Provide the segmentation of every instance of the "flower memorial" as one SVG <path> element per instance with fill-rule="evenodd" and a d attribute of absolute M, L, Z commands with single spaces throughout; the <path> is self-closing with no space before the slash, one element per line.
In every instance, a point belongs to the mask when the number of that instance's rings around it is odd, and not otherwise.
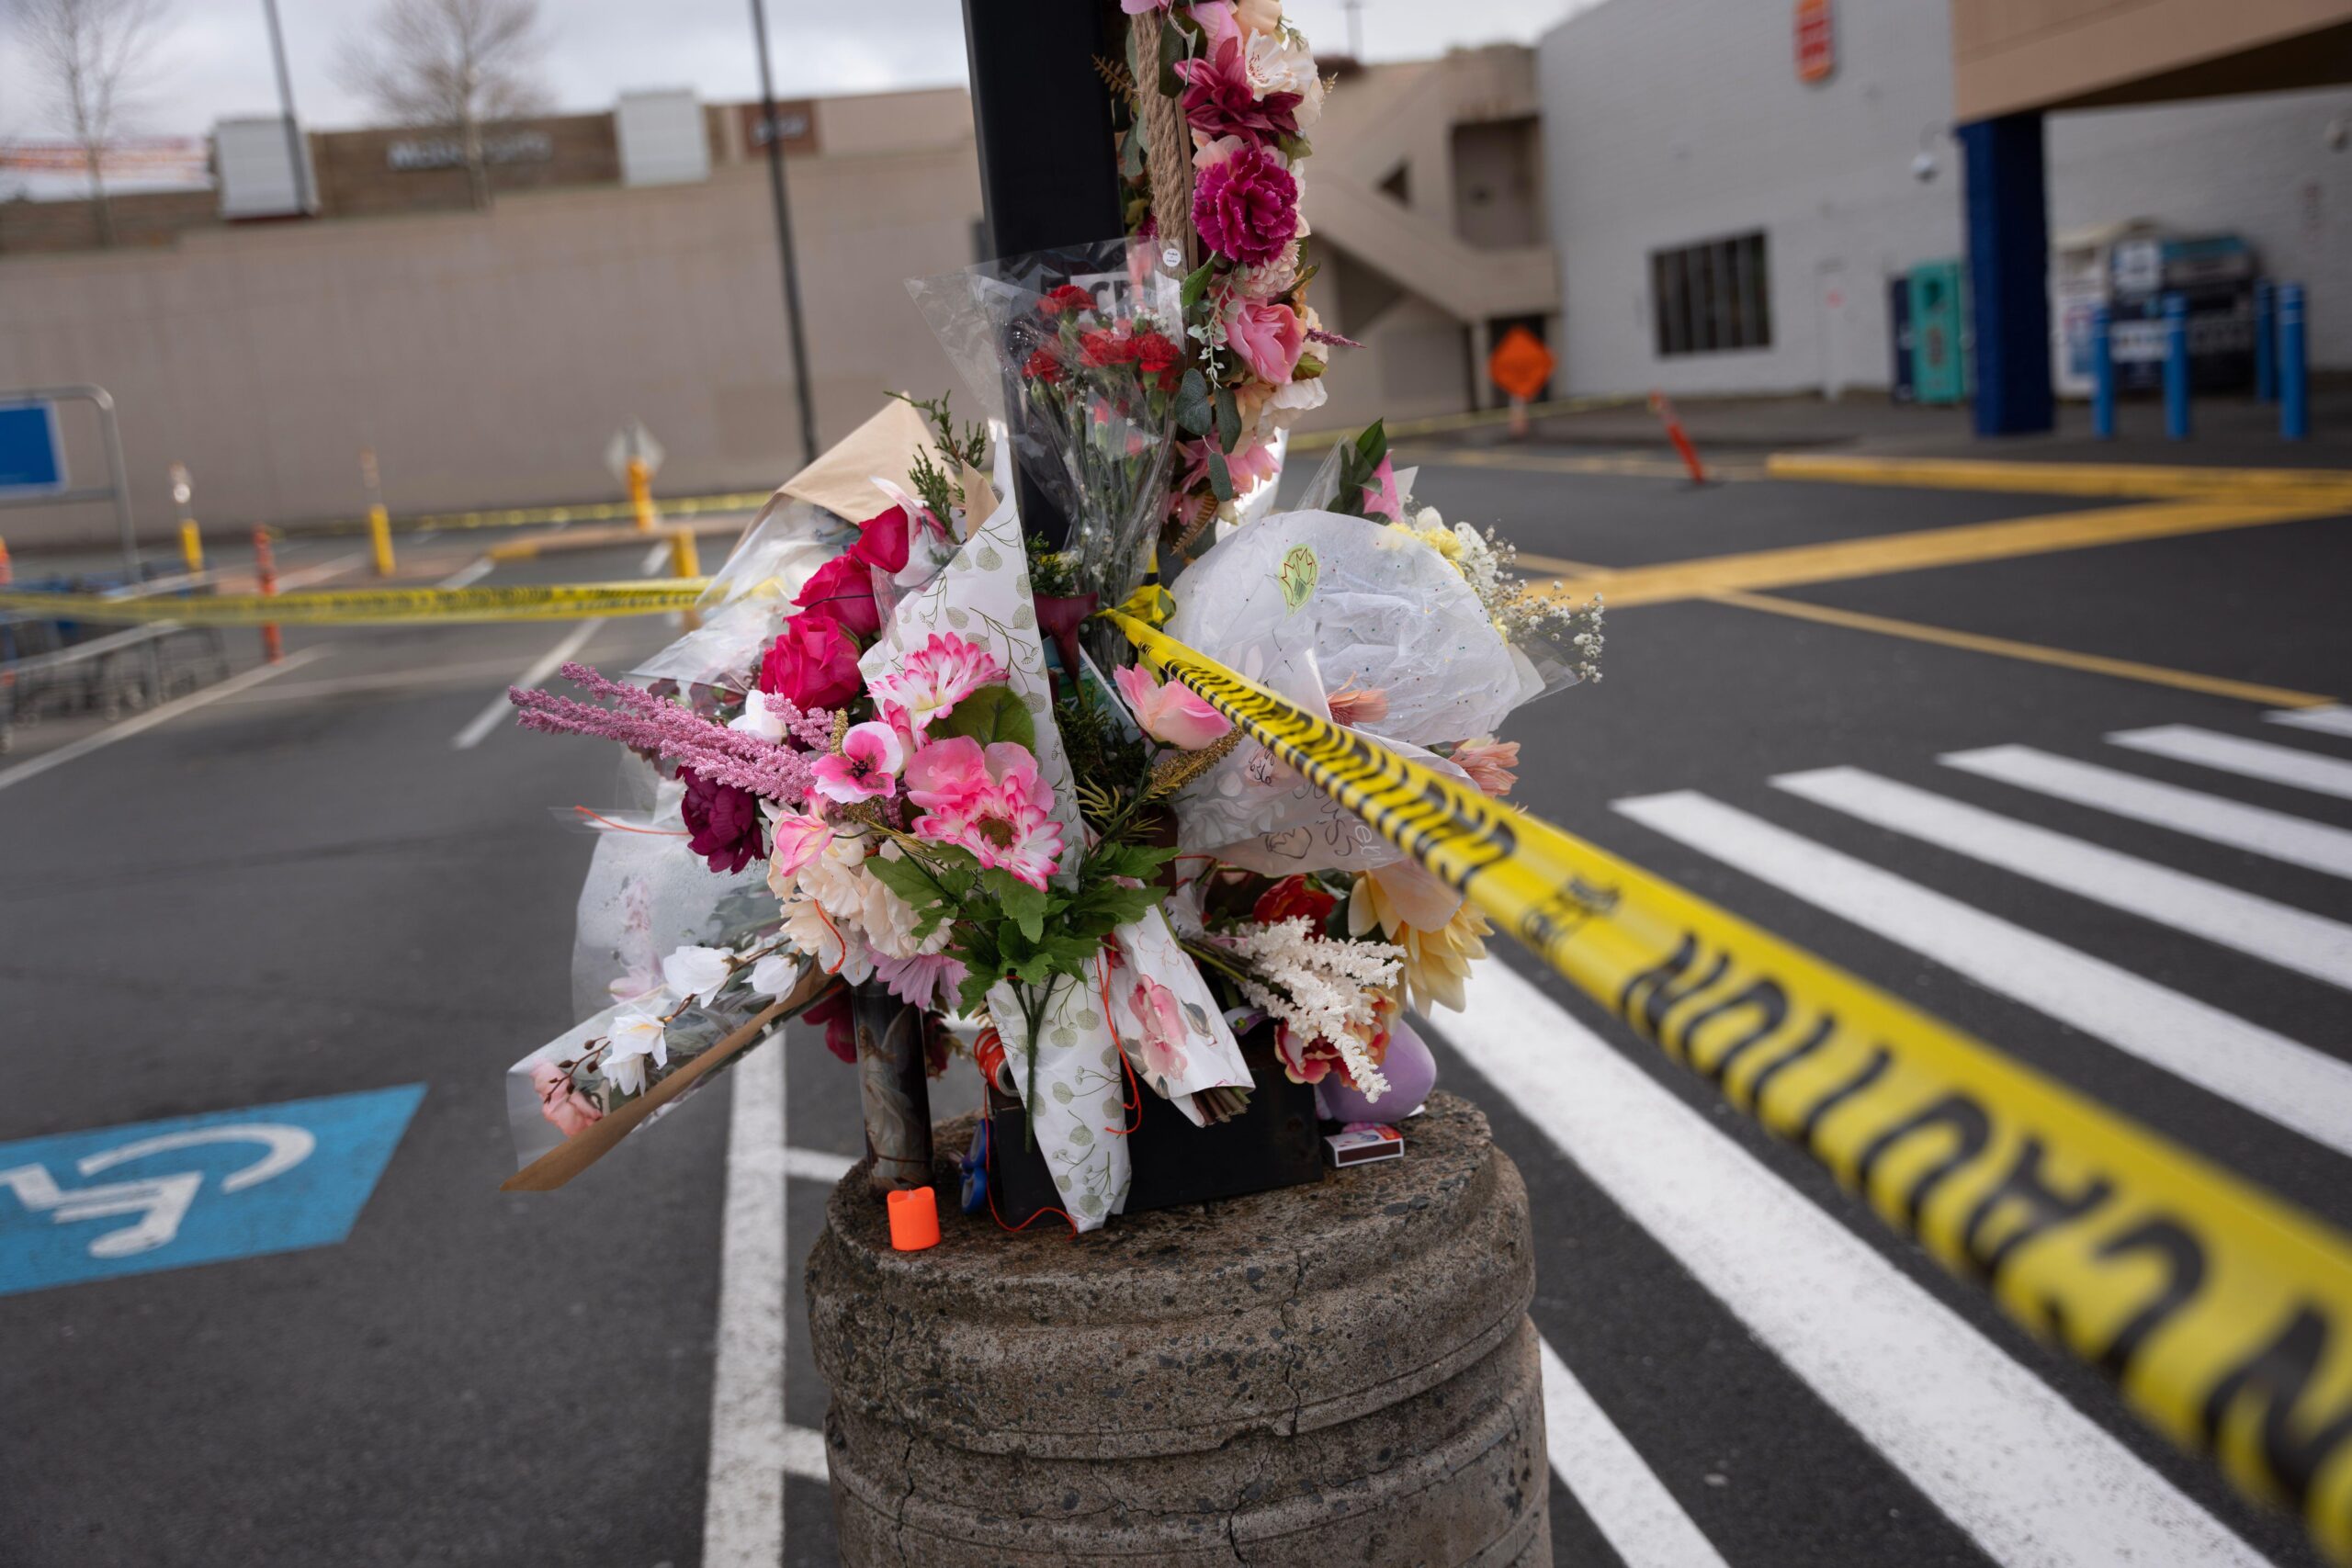
<path fill-rule="evenodd" d="M 639 804 L 602 813 L 575 972 L 593 1015 L 509 1072 L 523 1157 L 601 1138 L 796 1011 L 860 1068 L 875 1152 L 928 1171 L 927 1124 L 900 1150 L 876 1107 L 905 1089 L 875 1065 L 890 1039 L 921 1073 L 969 1055 L 1078 1230 L 1094 1229 L 1126 1206 L 1146 1096 L 1200 1128 L 1236 1121 L 1270 1085 L 1312 1100 L 1332 1122 L 1397 1122 L 1415 1111 L 1432 1074 L 1409 1013 L 1460 1005 L 1488 930 L 1476 911 L 1182 684 L 1161 680 L 1097 612 L 1114 604 L 1316 716 L 1496 796 L 1513 787 L 1519 749 L 1496 736 L 1514 707 L 1599 673 L 1600 611 L 1519 576 L 1508 546 L 1419 503 L 1376 426 L 1336 446 L 1289 512 L 1245 504 L 1239 491 L 1275 475 L 1283 428 L 1318 403 L 1332 335 L 1307 304 L 1297 169 L 1325 91 L 1303 42 L 1269 0 L 1160 7 L 1126 0 L 1138 44 L 1114 86 L 1130 100 L 1129 164 L 1146 168 L 1150 119 L 1180 118 L 1190 185 L 1186 237 L 1160 229 L 1165 158 L 1132 213 L 1140 238 L 993 264 L 910 286 L 977 396 L 1007 400 L 1000 439 L 954 420 L 944 400 L 894 406 L 782 491 L 711 583 L 702 626 L 623 680 L 565 665 L 579 696 L 514 690 L 525 727 L 617 740 L 632 757 Z M 1072 525 L 1054 545 L 1024 534 L 1010 480 L 1015 462 L 1061 502 Z"/>

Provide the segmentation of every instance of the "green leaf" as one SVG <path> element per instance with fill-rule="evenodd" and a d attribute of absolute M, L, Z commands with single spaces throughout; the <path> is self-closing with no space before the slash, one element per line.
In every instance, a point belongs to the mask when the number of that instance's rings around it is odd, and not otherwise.
<path fill-rule="evenodd" d="M 1377 467 L 1380 461 L 1387 455 L 1388 446 L 1385 432 L 1385 422 L 1376 420 L 1361 434 L 1353 444 L 1354 449 L 1365 461 L 1367 471 Z"/>
<path fill-rule="evenodd" d="M 910 858 L 894 859 L 875 854 L 866 860 L 864 866 L 893 892 L 919 911 L 944 901 L 942 889 L 921 864 Z"/>
<path fill-rule="evenodd" d="M 1216 263 L 1213 260 L 1204 263 L 1186 277 L 1182 285 L 1181 300 L 1182 309 L 1188 312 L 1204 297 Z"/>
<path fill-rule="evenodd" d="M 1215 418 L 1205 380 L 1197 368 L 1189 368 L 1182 378 L 1174 400 L 1172 413 L 1180 427 L 1192 435 L 1206 435 Z"/>
<path fill-rule="evenodd" d="M 1241 428 L 1237 399 L 1231 389 L 1220 385 L 1214 393 L 1214 404 L 1220 450 L 1229 454 L 1238 443 Z"/>
<path fill-rule="evenodd" d="M 944 719 L 934 720 L 930 728 L 931 735 L 971 738 L 983 746 L 1008 740 L 1034 750 L 1036 739 L 1035 722 L 1025 706 L 1008 685 L 991 685 L 979 688 L 962 698 Z"/>
<path fill-rule="evenodd" d="M 1159 91 L 1172 97 L 1182 93 L 1183 84 L 1174 68 L 1186 56 L 1186 42 L 1181 28 L 1176 25 L 1163 25 L 1160 30 L 1159 59 Z"/>
<path fill-rule="evenodd" d="M 1031 945 L 1045 942 L 1045 922 L 1056 901 L 1047 893 L 1032 886 L 1001 869 L 991 869 L 983 874 L 981 886 Z"/>
<path fill-rule="evenodd" d="M 1233 482 L 1223 452 L 1212 449 L 1207 455 L 1207 472 L 1213 492 L 1220 502 L 1232 501 L 1235 493 Z"/>
<path fill-rule="evenodd" d="M 1134 179 L 1143 175 L 1146 165 L 1146 149 L 1140 123 L 1132 126 L 1122 139 L 1121 160 L 1121 172 L 1124 178 Z"/>

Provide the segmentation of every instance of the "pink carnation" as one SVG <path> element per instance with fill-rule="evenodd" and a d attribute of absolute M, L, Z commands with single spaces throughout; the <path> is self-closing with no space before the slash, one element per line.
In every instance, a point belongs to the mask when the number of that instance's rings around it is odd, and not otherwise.
<path fill-rule="evenodd" d="M 977 689 L 1006 680 L 1006 672 L 988 649 L 951 632 L 933 634 L 923 648 L 907 655 L 899 669 L 872 682 L 870 690 L 878 711 L 897 728 L 919 734 Z"/>
<path fill-rule="evenodd" d="M 1197 171 L 1193 212 L 1194 224 L 1203 240 L 1214 250 L 1245 265 L 1261 265 L 1279 255 L 1297 232 L 1297 182 L 1276 152 L 1228 136 L 1202 149 L 1195 158 Z"/>

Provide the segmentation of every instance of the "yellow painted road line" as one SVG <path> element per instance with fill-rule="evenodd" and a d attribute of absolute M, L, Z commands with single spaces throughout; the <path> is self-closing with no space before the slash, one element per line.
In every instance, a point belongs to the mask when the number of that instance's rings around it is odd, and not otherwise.
<path fill-rule="evenodd" d="M 534 558 L 548 554 L 639 544 L 650 536 L 633 525 L 565 531 L 558 530 L 490 546 L 485 558 L 501 562 Z M 740 532 L 748 518 L 719 517 L 687 523 L 666 523 L 655 533 L 665 537 L 683 532 L 699 536 L 723 536 Z"/>
<path fill-rule="evenodd" d="M 1410 463 L 1427 467 L 1474 467 L 1518 472 L 1615 476 L 1662 479 L 1689 483 L 1689 473 L 1679 459 L 1632 455 L 1581 455 L 1515 451 L 1503 449 L 1414 449 L 1399 454 L 1396 465 L 1401 468 Z M 1711 460 L 1705 465 L 1709 480 L 1745 481 L 1766 478 L 1762 465 L 1746 459 L 1724 465 Z"/>
<path fill-rule="evenodd" d="M 2335 699 L 2324 695 L 2214 676 L 1838 609 L 1782 598 L 1734 592 L 1710 595 L 1708 601 L 1851 629 L 2240 700 L 2270 707 L 2301 708 L 2329 705 Z"/>
<path fill-rule="evenodd" d="M 1705 601 L 1881 635 L 2235 699 L 2268 706 L 2295 709 L 2330 705 L 2336 700 L 2329 696 L 1959 630 L 1781 598 L 1734 591 L 1707 595 Z M 1521 556 L 1520 565 L 1580 578 L 1605 570 L 1556 558 Z M 1573 593 L 1580 584 L 1563 581 L 1563 589 Z"/>
<path fill-rule="evenodd" d="M 2172 499 L 2337 499 L 2352 504 L 2352 469 L 2296 469 L 1900 457 L 1787 452 L 1768 457 L 1764 467 L 1769 476 L 1778 479 L 1993 491 Z"/>
<path fill-rule="evenodd" d="M 2154 539 L 2323 517 L 2346 510 L 2344 502 L 2302 500 L 2294 502 L 2164 502 L 1939 528 L 1599 571 L 1565 585 L 1569 594 L 1602 593 L 1611 608 L 1883 575 L 2124 542 Z M 1521 556 L 1521 564 L 1538 570 L 1560 570 L 1545 557 Z"/>

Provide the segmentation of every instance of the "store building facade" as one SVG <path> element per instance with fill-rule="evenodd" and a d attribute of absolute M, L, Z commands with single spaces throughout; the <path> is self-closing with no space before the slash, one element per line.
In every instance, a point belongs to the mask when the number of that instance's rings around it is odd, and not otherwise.
<path fill-rule="evenodd" d="M 2077 58 L 2078 73 L 2115 51 L 2069 51 L 2064 28 L 1983 39 L 1968 1 L 1607 0 L 1555 27 L 1538 45 L 1549 220 L 1562 274 L 1561 375 L 1572 393 L 1845 391 L 1887 388 L 1896 380 L 1896 329 L 1889 285 L 1919 270 L 1959 283 L 1937 327 L 1970 337 L 1965 153 L 1955 124 L 1992 108 L 2002 91 L 2130 97 L 2112 82 L 2014 83 L 2021 73 L 2050 73 L 2052 57 Z M 2051 247 L 2142 219 L 2177 235 L 2238 235 L 2265 274 L 2312 287 L 2312 363 L 2324 369 L 2352 367 L 2352 89 L 2308 86 L 2242 96 L 2051 111 L 2043 120 Z M 2290 78 L 2261 70 L 2216 78 L 2206 90 L 2233 92 Z M 1956 76 L 1973 71 L 1978 110 L 1956 102 Z M 2172 70 L 2154 57 L 2126 60 L 2133 71 Z M 1955 50 L 1955 26 L 1977 52 Z"/>

